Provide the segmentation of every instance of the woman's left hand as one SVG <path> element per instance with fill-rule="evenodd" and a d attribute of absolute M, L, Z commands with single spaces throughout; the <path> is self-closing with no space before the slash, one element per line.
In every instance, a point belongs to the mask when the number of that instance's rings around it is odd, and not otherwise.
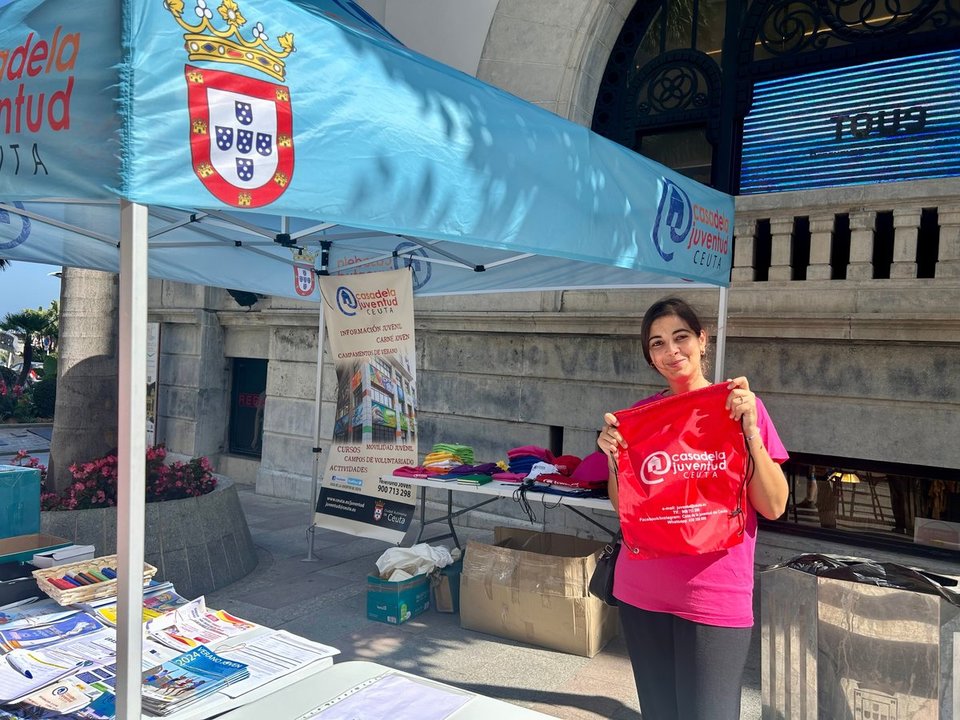
<path fill-rule="evenodd" d="M 742 376 L 728 381 L 729 392 L 726 402 L 726 408 L 729 412 L 731 418 L 738 422 L 742 422 L 744 432 L 747 437 L 753 437 L 757 431 L 757 397 L 750 389 L 748 379 Z"/>

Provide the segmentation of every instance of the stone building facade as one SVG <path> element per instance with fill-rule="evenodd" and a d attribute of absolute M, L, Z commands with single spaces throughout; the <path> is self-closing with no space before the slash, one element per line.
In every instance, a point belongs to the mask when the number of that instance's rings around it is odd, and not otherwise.
<path fill-rule="evenodd" d="M 948 495 L 941 519 L 956 521 L 960 461 L 960 177 L 934 178 L 737 195 L 724 374 L 747 376 L 766 404 L 795 460 L 789 472 L 799 500 L 810 465 L 861 472 L 875 498 L 878 478 L 903 477 L 915 493 L 928 493 L 933 482 Z M 776 16 L 777 2 L 666 2 L 623 0 L 502 0 L 480 4 L 489 12 L 476 21 L 479 57 L 462 60 L 479 78 L 642 151 L 646 142 L 659 159 L 736 195 L 743 120 L 755 82 L 879 59 L 960 48 L 960 11 L 952 0 L 917 1 L 899 15 L 836 28 L 823 9 L 845 3 L 797 3 L 808 15 Z M 592 450 L 603 412 L 620 408 L 662 386 L 638 347 L 643 310 L 664 290 L 542 292 L 416 300 L 420 454 L 439 441 L 470 444 L 480 459 L 503 458 L 508 448 L 531 443 L 582 456 Z M 316 306 L 278 298 L 263 298 L 245 309 L 223 290 L 155 281 L 150 301 L 150 319 L 162 323 L 158 436 L 177 454 L 211 456 L 220 471 L 264 494 L 307 500 L 311 489 L 318 331 Z M 265 392 L 259 410 L 260 455 L 233 451 L 230 440 L 231 406 L 236 399 L 236 360 L 265 361 Z M 703 88 L 695 101 L 652 119 L 637 78 L 649 78 L 668 52 L 675 67 L 688 67 Z M 431 15 L 429 1 L 406 4 L 424 20 L 406 19 L 404 27 L 428 27 L 440 60 L 447 29 L 453 46 L 464 29 L 436 25 L 452 15 Z M 322 371 L 321 438 L 331 438 L 337 381 L 328 357 Z M 568 513 L 546 513 L 546 528 L 592 534 L 596 529 Z M 716 331 L 718 291 L 685 292 Z M 754 61 L 744 56 L 749 28 L 758 47 L 780 33 L 780 51 Z M 825 38 L 820 45 L 792 55 L 784 49 L 794 33 Z M 467 515 L 484 524 L 518 513 L 501 503 L 495 516 Z M 671 151 L 667 130 L 675 127 L 694 133 Z M 390 0 L 363 4 L 382 19 L 390 20 Z M 890 490 L 879 493 L 888 516 L 873 529 L 890 526 Z M 703 61 L 717 52 L 738 62 Z M 697 12 L 704 21 L 691 36 L 691 19 Z"/>

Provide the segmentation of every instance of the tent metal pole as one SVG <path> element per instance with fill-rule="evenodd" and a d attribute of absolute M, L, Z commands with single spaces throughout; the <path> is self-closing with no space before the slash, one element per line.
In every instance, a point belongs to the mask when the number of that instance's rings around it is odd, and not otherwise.
<path fill-rule="evenodd" d="M 722 285 L 719 290 L 716 342 L 716 357 L 714 381 L 718 383 L 725 379 L 725 353 L 727 328 L 728 298 L 729 288 Z"/>
<path fill-rule="evenodd" d="M 319 305 L 318 324 L 318 339 L 315 402 L 314 423 L 314 437 L 311 493 L 309 505 L 310 513 L 308 531 L 308 549 L 305 561 L 314 561 L 315 511 L 318 495 L 321 456 L 320 445 L 321 421 L 322 389 L 323 351 L 325 339 L 325 325 L 324 314 L 325 304 L 321 295 L 321 301 Z"/>
<path fill-rule="evenodd" d="M 148 267 L 148 207 L 121 200 L 119 312 L 118 465 L 119 477 L 117 499 L 117 649 L 116 710 L 118 720 L 139 720 L 141 712 L 142 613 L 145 506 L 146 379 Z"/>

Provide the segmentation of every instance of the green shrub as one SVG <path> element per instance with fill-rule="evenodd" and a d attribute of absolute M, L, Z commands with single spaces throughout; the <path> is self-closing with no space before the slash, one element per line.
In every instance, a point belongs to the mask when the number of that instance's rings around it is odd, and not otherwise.
<path fill-rule="evenodd" d="M 36 416 L 42 418 L 52 418 L 54 415 L 57 383 L 56 376 L 47 374 L 44 378 L 33 384 L 27 393 L 32 401 Z"/>

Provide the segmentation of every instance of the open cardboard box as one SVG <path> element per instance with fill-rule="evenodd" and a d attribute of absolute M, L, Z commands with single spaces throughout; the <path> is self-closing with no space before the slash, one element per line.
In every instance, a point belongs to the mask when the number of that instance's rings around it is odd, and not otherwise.
<path fill-rule="evenodd" d="M 617 610 L 589 594 L 588 587 L 603 542 L 565 535 L 510 528 L 496 527 L 494 545 L 470 541 L 467 546 L 460 578 L 460 611 L 461 627 L 592 658 L 616 635 L 619 626 Z"/>
<path fill-rule="evenodd" d="M 0 563 L 19 562 L 30 562 L 36 553 L 66 546 L 73 544 L 68 540 L 43 533 L 32 533 L 12 537 L 0 538 Z"/>

